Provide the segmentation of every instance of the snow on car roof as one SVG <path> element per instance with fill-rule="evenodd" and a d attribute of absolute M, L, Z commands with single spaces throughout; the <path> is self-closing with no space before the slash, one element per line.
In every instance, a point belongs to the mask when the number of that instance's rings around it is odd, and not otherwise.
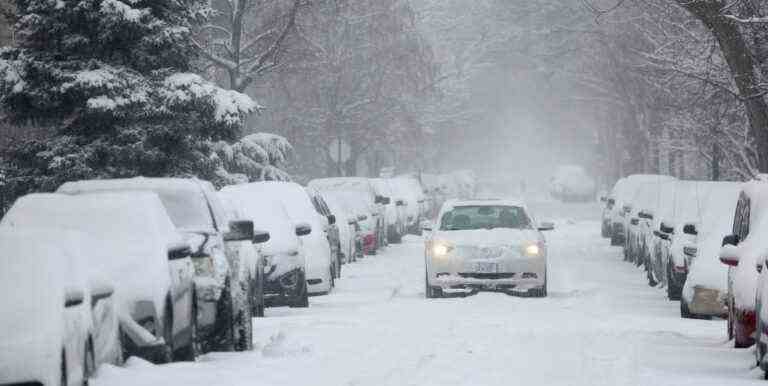
<path fill-rule="evenodd" d="M 460 200 L 449 200 L 445 202 L 444 206 L 446 209 L 464 206 L 514 206 L 521 207 L 525 208 L 525 204 L 521 200 L 515 199 L 500 199 L 490 198 L 488 199 L 482 199 Z"/>
<path fill-rule="evenodd" d="M 60 193 L 75 194 L 94 192 L 137 190 L 157 192 L 176 226 L 181 230 L 192 231 L 214 232 L 217 228 L 222 231 L 226 231 L 228 226 L 226 213 L 217 200 L 213 199 L 215 191 L 209 182 L 192 178 L 159 178 L 136 177 L 124 179 L 84 180 L 65 183 L 56 191 Z M 213 215 L 214 224 L 211 220 Z"/>

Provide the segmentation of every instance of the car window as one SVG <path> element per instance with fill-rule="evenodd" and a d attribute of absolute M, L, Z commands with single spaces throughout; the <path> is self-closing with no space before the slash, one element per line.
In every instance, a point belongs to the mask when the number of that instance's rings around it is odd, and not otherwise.
<path fill-rule="evenodd" d="M 531 223 L 530 219 L 522 207 L 512 206 L 500 206 L 485 205 L 481 206 L 462 206 L 456 207 L 444 214 L 441 220 L 440 229 L 449 231 L 454 230 L 463 230 L 486 229 L 500 228 L 523 229 L 531 229 Z"/>
<path fill-rule="evenodd" d="M 213 220 L 212 213 L 205 196 L 200 192 L 188 190 L 182 190 L 162 189 L 157 192 L 171 219 L 176 227 L 182 230 L 189 231 L 197 231 L 210 232 L 216 229 Z"/>

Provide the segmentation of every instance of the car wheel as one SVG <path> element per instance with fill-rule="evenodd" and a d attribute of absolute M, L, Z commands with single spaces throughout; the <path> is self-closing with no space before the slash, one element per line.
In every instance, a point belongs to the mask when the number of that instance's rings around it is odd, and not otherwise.
<path fill-rule="evenodd" d="M 442 296 L 442 289 L 430 286 L 428 279 L 428 274 L 425 273 L 425 297 L 429 299 L 434 298 L 441 298 Z"/>
<path fill-rule="evenodd" d="M 234 310 L 233 331 L 233 345 L 234 351 L 247 351 L 252 349 L 253 345 L 253 336 L 252 315 L 254 307 L 252 303 L 253 301 L 251 285 L 252 281 L 250 279 L 245 281 L 246 288 L 242 291 L 245 296 L 239 296 L 238 299 L 233 299 L 233 304 L 236 305 Z"/>
<path fill-rule="evenodd" d="M 88 385 L 90 377 L 94 375 L 96 370 L 94 349 L 91 338 L 89 337 L 85 345 L 85 348 L 83 362 L 83 378 L 82 382 L 83 386 Z"/>
<path fill-rule="evenodd" d="M 64 350 L 62 350 L 61 354 L 60 375 L 60 386 L 67 386 L 68 384 L 67 364 L 66 363 L 66 354 Z"/>
<path fill-rule="evenodd" d="M 165 341 L 165 344 L 158 348 L 159 351 L 156 356 L 154 363 L 157 364 L 163 364 L 173 362 L 173 333 L 172 326 L 173 318 L 170 304 L 170 300 L 167 300 L 165 311 L 165 317 L 163 323 L 163 331 L 162 336 Z"/>
<path fill-rule="evenodd" d="M 672 301 L 676 301 L 681 300 L 682 296 L 682 285 L 678 284 L 678 282 L 674 277 L 672 272 L 671 263 L 667 268 L 667 290 L 668 300 Z"/>
<path fill-rule="evenodd" d="M 194 362 L 196 359 L 202 352 L 198 335 L 197 326 L 197 311 L 196 292 L 192 291 L 192 305 L 190 308 L 189 317 L 190 327 L 189 325 L 190 333 L 190 338 L 188 343 L 174 352 L 174 359 L 182 361 L 190 361 Z"/>
<path fill-rule="evenodd" d="M 294 308 L 305 308 L 309 307 L 309 303 L 308 286 L 305 279 L 302 274 L 300 278 L 303 285 L 303 287 L 299 294 L 294 301 L 290 306 Z"/>
<path fill-rule="evenodd" d="M 265 303 L 263 287 L 263 279 L 255 282 L 255 297 L 254 295 L 255 303 L 253 313 L 254 317 L 258 317 L 260 318 L 265 316 Z"/>

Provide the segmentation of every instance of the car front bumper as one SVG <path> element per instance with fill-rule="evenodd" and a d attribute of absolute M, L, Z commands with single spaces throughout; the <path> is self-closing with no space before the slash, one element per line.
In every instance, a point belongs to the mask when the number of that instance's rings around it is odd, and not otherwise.
<path fill-rule="evenodd" d="M 526 292 L 531 289 L 541 288 L 546 285 L 546 257 L 526 257 L 520 256 L 491 259 L 468 259 L 455 256 L 447 259 L 438 259 L 432 258 L 428 271 L 428 277 L 429 285 L 441 289 L 445 293 L 460 292 L 494 291 L 509 292 Z M 480 269 L 483 265 L 491 264 L 495 269 L 488 270 Z"/>

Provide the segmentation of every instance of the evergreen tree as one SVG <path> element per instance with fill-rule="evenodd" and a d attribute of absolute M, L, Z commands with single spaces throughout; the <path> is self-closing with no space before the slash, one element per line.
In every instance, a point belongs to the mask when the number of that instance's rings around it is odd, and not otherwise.
<path fill-rule="evenodd" d="M 217 167 L 212 144 L 218 141 L 232 141 L 239 138 L 245 117 L 258 107 L 248 96 L 231 90 L 224 90 L 190 72 L 198 51 L 191 44 L 191 26 L 207 17 L 208 9 L 204 0 L 17 0 L 16 47 L 0 50 L 0 106 L 13 123 L 47 127 L 52 134 L 51 138 L 29 142 L 17 147 L 8 154 L 7 187 L 14 195 L 33 190 L 52 190 L 65 180 L 87 178 L 126 177 L 138 175 L 157 176 L 177 176 L 193 175 L 213 179 Z"/>

